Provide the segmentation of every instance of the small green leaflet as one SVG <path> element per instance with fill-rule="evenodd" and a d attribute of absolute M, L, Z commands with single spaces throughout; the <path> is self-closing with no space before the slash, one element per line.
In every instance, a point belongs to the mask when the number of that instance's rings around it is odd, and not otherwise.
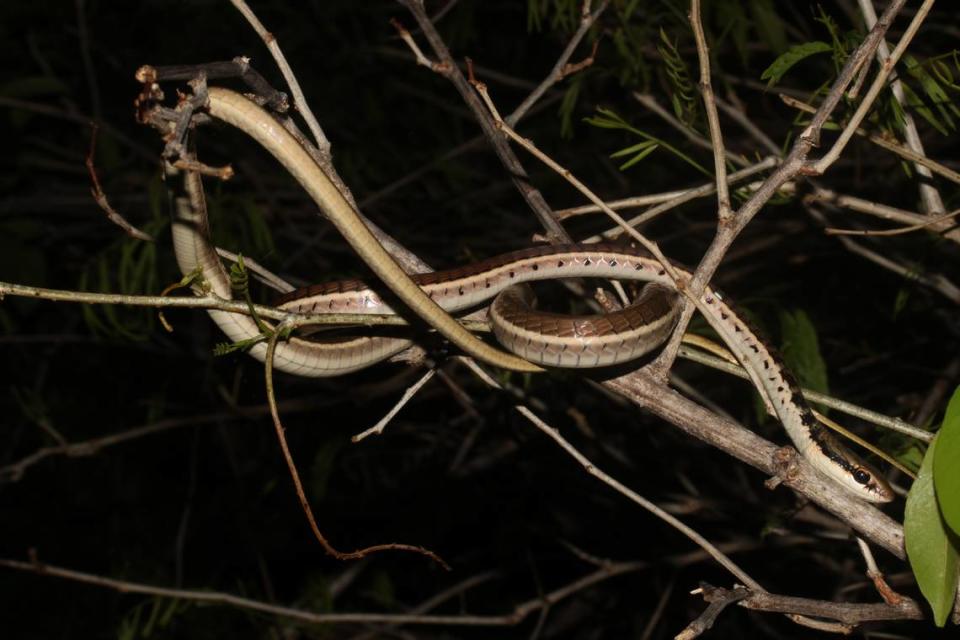
<path fill-rule="evenodd" d="M 832 51 L 832 46 L 826 42 L 820 41 L 815 41 L 793 46 L 788 51 L 777 57 L 774 61 L 761 75 L 761 80 L 768 80 L 768 87 L 778 83 L 786 72 L 796 64 L 809 56 Z"/>
<path fill-rule="evenodd" d="M 960 577 L 958 573 L 958 550 L 955 545 L 956 537 L 951 537 L 941 516 L 937 503 L 934 488 L 933 469 L 939 435 L 930 445 L 918 475 L 907 497 L 904 521 L 905 546 L 910 564 L 922 593 L 930 605 L 937 625 L 943 627 L 952 609 Z"/>
<path fill-rule="evenodd" d="M 950 115 L 951 110 L 955 116 L 960 117 L 960 111 L 953 103 L 945 88 L 940 83 L 937 78 L 943 74 L 929 74 L 927 68 L 911 55 L 904 55 L 904 63 L 910 75 L 919 82 L 924 93 L 940 114 L 942 121 L 937 120 L 932 111 L 921 99 L 910 91 L 908 103 L 925 119 L 943 135 L 948 135 L 948 130 L 956 131 L 956 126 Z"/>
<path fill-rule="evenodd" d="M 943 423 L 938 433 L 936 453 L 933 458 L 933 476 L 936 495 L 942 516 L 954 535 L 960 537 L 960 386 L 955 391 L 948 405 Z"/>
<path fill-rule="evenodd" d="M 611 154 L 610 158 L 617 158 L 629 155 L 633 155 L 633 157 L 618 168 L 622 171 L 625 170 L 644 159 L 648 155 L 657 149 L 659 145 L 655 142 L 651 141 L 645 141 Z"/>
<path fill-rule="evenodd" d="M 756 25 L 755 29 L 756 35 L 774 51 L 779 52 L 786 48 L 787 40 L 785 22 L 777 13 L 775 0 L 751 0 L 750 5 L 751 13 Z"/>
<path fill-rule="evenodd" d="M 790 369 L 796 373 L 801 386 L 823 393 L 829 393 L 827 369 L 820 350 L 816 328 L 806 313 L 802 309 L 792 313 L 783 311 L 779 314 L 782 342 L 782 353 Z"/>

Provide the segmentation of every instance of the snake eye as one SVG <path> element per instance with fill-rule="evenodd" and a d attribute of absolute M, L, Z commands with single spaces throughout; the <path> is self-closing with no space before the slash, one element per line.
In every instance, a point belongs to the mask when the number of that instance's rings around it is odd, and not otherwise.
<path fill-rule="evenodd" d="M 871 480 L 871 474 L 866 471 L 862 469 L 858 469 L 853 472 L 853 477 L 856 482 L 860 484 L 865 485 Z"/>

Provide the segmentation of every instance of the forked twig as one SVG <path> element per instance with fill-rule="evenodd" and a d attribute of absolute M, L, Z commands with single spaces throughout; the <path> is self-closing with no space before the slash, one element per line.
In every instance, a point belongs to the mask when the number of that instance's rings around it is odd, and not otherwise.
<path fill-rule="evenodd" d="M 268 340 L 264 366 L 265 382 L 268 405 L 279 444 L 299 501 L 315 538 L 328 554 L 339 560 L 350 560 L 363 558 L 370 554 L 383 551 L 406 551 L 424 555 L 448 571 L 452 568 L 434 552 L 419 546 L 397 543 L 378 544 L 349 552 L 342 552 L 333 547 L 320 530 L 306 496 L 301 479 L 285 436 L 285 430 L 282 424 L 277 405 L 273 381 L 273 361 L 278 340 L 290 330 L 291 326 L 282 322 L 275 329 Z"/>

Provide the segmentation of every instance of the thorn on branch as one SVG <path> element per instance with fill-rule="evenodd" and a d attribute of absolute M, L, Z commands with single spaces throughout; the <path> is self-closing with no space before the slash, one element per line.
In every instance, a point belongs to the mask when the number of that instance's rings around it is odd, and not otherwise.
<path fill-rule="evenodd" d="M 599 40 L 595 40 L 593 44 L 592 50 L 589 56 L 583 60 L 577 63 L 569 63 L 564 66 L 559 74 L 561 79 L 574 74 L 593 65 L 598 50 Z"/>

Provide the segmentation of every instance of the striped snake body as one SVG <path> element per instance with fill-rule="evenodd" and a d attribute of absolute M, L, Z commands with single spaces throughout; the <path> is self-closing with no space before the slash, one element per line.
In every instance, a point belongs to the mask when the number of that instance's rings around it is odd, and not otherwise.
<path fill-rule="evenodd" d="M 412 276 L 405 273 L 378 243 L 351 206 L 295 138 L 262 108 L 243 96 L 223 88 L 210 87 L 208 113 L 246 132 L 277 158 L 300 183 L 378 277 L 403 304 L 465 352 L 492 365 L 519 371 L 542 371 L 542 366 L 590 367 L 614 364 L 635 358 L 659 345 L 669 334 L 676 322 L 675 284 L 658 261 L 624 247 L 605 245 L 574 245 L 525 249 L 459 269 Z M 716 291 L 706 288 L 701 298 L 706 319 L 747 371 L 803 456 L 822 472 L 866 500 L 883 503 L 892 499 L 892 491 L 879 474 L 836 440 L 815 418 L 791 375 L 757 333 Z M 592 277 L 643 281 L 653 283 L 635 304 L 611 315 L 575 317 L 530 312 L 523 293 L 512 285 L 560 277 Z M 380 361 L 410 346 L 410 340 L 381 337 L 361 337 L 339 342 L 319 342 L 293 337 L 276 345 L 274 367 L 297 375 L 317 377 L 348 373 Z M 218 295 L 230 299 L 230 281 L 210 241 L 200 178 L 189 172 L 185 174 L 185 195 L 176 201 L 173 235 L 176 257 L 184 275 L 199 269 L 208 288 Z M 278 301 L 280 308 L 293 312 L 337 312 L 387 314 L 395 312 L 375 291 L 358 281 L 344 281 L 291 292 Z M 476 306 L 497 295 L 488 314 L 499 341 L 514 353 L 505 353 L 480 340 L 454 320 L 448 313 Z M 261 333 L 252 319 L 242 314 L 211 310 L 210 315 L 232 342 L 254 338 Z M 263 361 L 266 347 L 261 342 L 249 352 Z M 692 274 L 677 268 L 680 278 L 689 279 Z"/>

